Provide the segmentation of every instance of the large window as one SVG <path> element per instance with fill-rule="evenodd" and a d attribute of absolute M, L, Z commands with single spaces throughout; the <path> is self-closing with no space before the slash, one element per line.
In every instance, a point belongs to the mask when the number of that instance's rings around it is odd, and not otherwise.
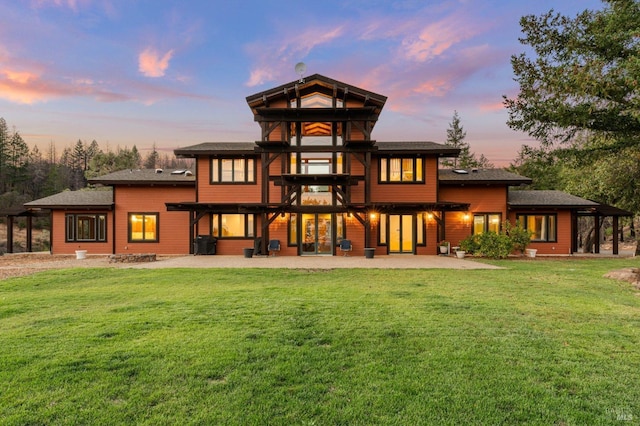
<path fill-rule="evenodd" d="M 106 241 L 106 214 L 66 214 L 66 242 L 102 242 Z"/>
<path fill-rule="evenodd" d="M 518 215 L 516 219 L 526 229 L 532 232 L 532 241 L 547 242 L 557 242 L 557 216 L 554 214 L 537 214 L 535 215 Z"/>
<path fill-rule="evenodd" d="M 487 232 L 500 233 L 501 218 L 501 214 L 474 214 L 473 221 L 473 234 L 481 234 Z"/>
<path fill-rule="evenodd" d="M 157 242 L 159 239 L 158 231 L 159 227 L 159 213 L 129 213 L 128 226 L 129 231 L 128 238 L 129 242 Z"/>
<path fill-rule="evenodd" d="M 252 237 L 255 235 L 254 226 L 254 216 L 247 214 L 212 214 L 212 236 L 220 238 L 234 238 L 232 237 L 243 238 Z"/>
<path fill-rule="evenodd" d="M 379 178 L 380 182 L 387 182 L 394 183 L 399 182 L 403 183 L 416 182 L 424 182 L 424 177 L 423 158 L 380 158 L 380 171 Z"/>
<path fill-rule="evenodd" d="M 255 162 L 253 158 L 213 158 L 211 164 L 211 183 L 255 183 Z"/>

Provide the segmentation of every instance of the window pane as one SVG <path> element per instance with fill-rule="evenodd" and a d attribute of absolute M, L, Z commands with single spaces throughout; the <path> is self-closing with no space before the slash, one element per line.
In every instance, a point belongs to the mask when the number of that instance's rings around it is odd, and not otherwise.
<path fill-rule="evenodd" d="M 75 226 L 75 219 L 73 215 L 67 215 L 66 218 L 66 232 L 67 240 L 70 241 L 74 241 L 75 239 L 75 234 L 74 230 Z"/>
<path fill-rule="evenodd" d="M 76 222 L 76 236 L 77 240 L 91 241 L 96 239 L 95 231 L 96 225 L 95 226 L 96 220 L 95 216 L 82 215 L 78 215 Z"/>
<path fill-rule="evenodd" d="M 224 182 L 232 182 L 233 180 L 233 160 L 229 159 L 222 159 L 221 162 L 221 181 Z"/>
<path fill-rule="evenodd" d="M 252 215 L 248 215 L 246 216 L 247 220 L 247 225 L 246 236 L 249 237 L 253 237 L 254 235 L 254 216 Z"/>
<path fill-rule="evenodd" d="M 389 180 L 393 182 L 399 182 L 401 179 L 401 171 L 402 163 L 401 159 L 395 158 L 389 160 L 390 162 L 390 176 Z"/>
<path fill-rule="evenodd" d="M 234 162 L 234 168 L 233 181 L 236 182 L 241 182 L 245 181 L 245 160 L 243 159 L 235 159 Z"/>
<path fill-rule="evenodd" d="M 212 217 L 212 235 L 220 238 L 219 218 L 220 219 L 218 214 L 213 214 Z"/>
<path fill-rule="evenodd" d="M 418 158 L 416 159 L 416 163 L 415 180 L 418 181 L 423 181 L 423 162 L 422 158 Z"/>
<path fill-rule="evenodd" d="M 412 181 L 414 180 L 413 159 L 402 159 L 402 181 Z"/>
<path fill-rule="evenodd" d="M 211 178 L 212 176 L 212 182 L 218 182 L 220 181 L 219 176 L 219 160 L 217 159 L 213 159 L 211 163 L 212 170 L 211 174 L 212 172 Z"/>
<path fill-rule="evenodd" d="M 255 181 L 254 160 L 255 159 L 247 159 L 247 172 L 246 181 L 249 182 L 253 182 Z"/>
<path fill-rule="evenodd" d="M 417 224 L 416 228 L 417 228 L 416 236 L 417 238 L 416 243 L 419 244 L 424 244 L 424 236 L 425 232 L 424 221 L 424 215 L 422 214 L 418 214 L 417 217 Z"/>
<path fill-rule="evenodd" d="M 101 241 L 106 241 L 106 216 L 104 215 L 99 215 L 98 218 L 98 240 Z"/>
<path fill-rule="evenodd" d="M 532 240 L 542 241 L 542 216 L 535 216 L 527 216 L 526 225 L 528 230 L 532 231 Z"/>
<path fill-rule="evenodd" d="M 492 214 L 488 215 L 488 231 L 490 232 L 499 233 L 500 231 L 500 215 L 496 214 Z"/>
<path fill-rule="evenodd" d="M 551 215 L 547 217 L 548 219 L 548 236 L 547 241 L 556 241 L 556 231 L 557 227 L 556 222 L 556 216 Z"/>
<path fill-rule="evenodd" d="M 292 213 L 290 216 L 289 227 L 289 244 L 294 245 L 298 244 L 297 243 L 297 214 Z"/>
<path fill-rule="evenodd" d="M 380 162 L 380 181 L 387 181 L 388 179 L 387 172 L 388 166 L 387 159 L 381 157 Z"/>
<path fill-rule="evenodd" d="M 157 224 L 157 220 L 156 216 L 152 215 L 144 215 L 144 240 L 156 240 Z"/>
<path fill-rule="evenodd" d="M 221 216 L 222 220 L 221 227 L 223 237 L 245 237 L 245 215 L 241 214 L 228 214 Z"/>
<path fill-rule="evenodd" d="M 485 227 L 485 216 L 483 215 L 474 215 L 473 230 L 473 234 L 480 234 L 484 233 Z"/>
<path fill-rule="evenodd" d="M 132 214 L 130 218 L 131 240 L 135 240 L 138 241 L 143 240 L 143 221 L 144 215 Z"/>
<path fill-rule="evenodd" d="M 382 213 L 384 214 L 380 214 L 379 223 L 379 243 L 382 244 L 386 244 L 387 242 L 387 214 Z"/>

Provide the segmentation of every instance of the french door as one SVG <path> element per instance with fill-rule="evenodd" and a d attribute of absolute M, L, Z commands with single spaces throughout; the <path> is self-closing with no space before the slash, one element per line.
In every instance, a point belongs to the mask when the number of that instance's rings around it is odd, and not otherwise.
<path fill-rule="evenodd" d="M 302 230 L 301 255 L 333 255 L 332 225 L 331 214 L 302 214 Z"/>
<path fill-rule="evenodd" d="M 388 216 L 389 223 L 388 227 L 389 231 L 389 253 L 414 253 L 414 248 L 413 215 L 394 215 L 392 214 Z"/>

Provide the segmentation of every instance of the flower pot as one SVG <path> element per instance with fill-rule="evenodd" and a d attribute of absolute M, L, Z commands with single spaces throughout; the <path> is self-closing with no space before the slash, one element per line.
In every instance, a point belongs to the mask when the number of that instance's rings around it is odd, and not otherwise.
<path fill-rule="evenodd" d="M 525 252 L 527 257 L 534 258 L 536 257 L 537 249 L 526 249 Z"/>
<path fill-rule="evenodd" d="M 85 259 L 86 259 L 87 251 L 88 250 L 77 250 L 75 251 L 76 255 L 76 259 L 80 260 Z"/>
<path fill-rule="evenodd" d="M 375 248 L 364 248 L 365 258 L 370 259 L 374 258 L 375 250 Z"/>
<path fill-rule="evenodd" d="M 254 248 L 245 248 L 243 249 L 244 257 L 247 258 L 252 258 L 254 253 Z"/>
<path fill-rule="evenodd" d="M 439 246 L 439 250 L 440 254 L 447 254 L 448 248 L 447 246 Z"/>
<path fill-rule="evenodd" d="M 466 252 L 464 251 L 459 250 L 457 251 L 456 252 L 456 256 L 461 259 L 465 257 Z"/>

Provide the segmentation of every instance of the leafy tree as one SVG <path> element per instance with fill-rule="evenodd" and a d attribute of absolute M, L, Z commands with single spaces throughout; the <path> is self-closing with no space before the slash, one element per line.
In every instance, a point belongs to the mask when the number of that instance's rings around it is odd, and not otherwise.
<path fill-rule="evenodd" d="M 476 158 L 475 154 L 471 152 L 470 145 L 464 139 L 467 137 L 463 127 L 460 123 L 460 118 L 457 111 L 454 111 L 454 115 L 447 131 L 447 138 L 445 145 L 460 149 L 460 153 L 457 158 L 449 159 L 444 159 L 441 164 L 445 167 L 466 169 L 473 168 L 491 168 L 493 166 L 483 154 L 480 158 Z"/>
<path fill-rule="evenodd" d="M 610 145 L 617 147 L 637 145 L 640 140 L 640 97 L 638 93 L 640 70 L 640 39 L 639 35 L 640 5 L 639 0 L 603 0 L 604 10 L 593 11 L 587 10 L 572 18 L 556 14 L 553 10 L 540 16 L 524 16 L 520 21 L 524 37 L 520 38 L 521 43 L 534 49 L 531 58 L 524 53 L 512 56 L 511 62 L 520 90 L 515 100 L 504 97 L 504 103 L 509 113 L 508 125 L 513 129 L 523 131 L 546 144 L 570 141 L 574 135 L 584 131 L 602 133 L 610 136 Z"/>

